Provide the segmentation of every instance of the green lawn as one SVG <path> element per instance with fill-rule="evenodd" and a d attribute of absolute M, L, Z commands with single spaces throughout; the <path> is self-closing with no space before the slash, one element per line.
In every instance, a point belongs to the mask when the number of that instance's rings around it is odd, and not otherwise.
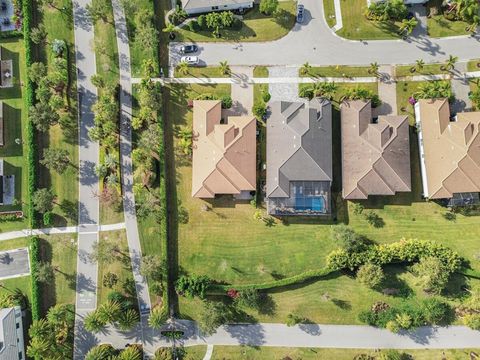
<path fill-rule="evenodd" d="M 367 0 L 341 0 L 341 7 L 343 24 L 343 28 L 337 32 L 338 35 L 348 39 L 360 40 L 387 39 L 395 39 L 399 38 L 398 32 L 399 30 L 399 23 L 393 23 L 389 22 L 385 23 L 369 21 L 364 15 L 365 10 L 367 7 Z"/>
<path fill-rule="evenodd" d="M 441 8 L 442 0 L 430 0 L 427 4 L 427 13 L 432 13 L 437 14 L 431 16 L 427 18 L 427 31 L 429 36 L 434 37 L 442 37 L 464 35 L 469 34 L 465 29 L 468 25 L 468 23 L 461 21 L 452 21 L 447 19 L 443 16 Z"/>
<path fill-rule="evenodd" d="M 93 0 L 99 3 L 104 3 L 108 11 L 106 21 L 98 20 L 95 24 L 95 49 L 97 73 L 102 75 L 106 83 L 115 86 L 119 83 L 119 63 L 115 29 L 113 17 L 113 12 L 111 2 L 104 0 Z M 102 202 L 100 202 L 100 224 L 110 224 L 124 222 L 123 209 L 121 205 L 115 207 L 107 206 Z M 106 153 L 106 148 L 100 144 L 100 160 L 102 161 Z M 117 159 L 120 159 L 119 152 L 119 146 L 114 150 Z M 104 180 L 100 179 L 101 183 Z M 100 185 L 101 189 L 103 184 Z"/>
<path fill-rule="evenodd" d="M 149 0 L 136 0 L 131 8 L 130 6 L 125 7 L 129 36 L 130 45 L 131 65 L 132 77 L 140 77 L 142 74 L 142 65 L 145 60 L 153 59 L 154 64 L 158 64 L 157 58 L 158 54 L 155 48 L 143 46 L 134 35 L 137 27 L 136 21 L 141 19 L 135 19 L 135 15 L 144 10 L 154 18 L 154 2 Z"/>
<path fill-rule="evenodd" d="M 26 76 L 25 61 L 25 50 L 23 40 L 19 39 L 2 39 L 1 46 L 4 59 L 13 59 L 13 71 L 14 87 L 10 88 L 0 89 L 0 99 L 3 103 L 4 111 L 4 146 L 0 148 L 0 155 L 4 160 L 4 168 L 5 174 L 10 174 L 15 175 L 15 195 L 18 205 L 6 205 L 0 206 L 0 211 L 23 210 L 25 215 L 28 216 L 27 209 L 28 190 L 27 181 L 28 172 L 26 158 L 27 151 L 26 132 L 27 113 L 24 99 L 22 98 L 23 94 L 23 84 Z M 22 229 L 28 227 L 28 221 L 24 218 L 18 221 L 0 222 L 0 232 L 4 232 Z"/>
<path fill-rule="evenodd" d="M 451 73 L 447 69 L 443 70 L 442 68 L 446 64 L 426 64 L 420 71 L 416 70 L 412 73 L 411 70 L 414 65 L 403 65 L 395 67 L 395 77 L 401 77 L 421 75 L 447 74 Z"/>
<path fill-rule="evenodd" d="M 174 77 L 181 78 L 187 77 L 210 78 L 227 78 L 231 75 L 226 75 L 222 73 L 219 66 L 206 66 L 204 67 L 189 67 L 187 74 L 180 73 L 177 68 L 175 68 Z"/>
<path fill-rule="evenodd" d="M 286 35 L 291 29 L 295 22 L 296 1 L 281 1 L 278 8 L 283 12 L 279 22 L 276 18 L 270 16 L 266 16 L 260 13 L 257 5 L 253 9 L 248 11 L 243 17 L 243 25 L 240 30 L 230 29 L 224 29 L 220 30 L 221 38 L 214 38 L 211 31 L 206 31 L 192 32 L 185 28 L 178 30 L 175 41 L 214 41 L 218 42 L 229 41 L 246 41 L 251 42 L 270 41 L 278 39 Z"/>
<path fill-rule="evenodd" d="M 98 280 L 97 303 L 98 306 L 107 301 L 108 292 L 109 293 L 114 290 L 122 292 L 122 285 L 125 280 L 133 280 L 133 276 L 127 242 L 125 230 L 119 230 L 115 231 L 101 232 L 99 238 L 99 242 L 107 240 L 112 241 L 120 248 L 123 257 L 123 261 L 120 261 L 115 258 L 112 262 L 107 263 L 99 261 L 98 265 Z M 105 274 L 110 273 L 108 272 L 118 275 L 118 283 L 113 288 L 109 288 L 103 285 L 103 278 Z"/>
<path fill-rule="evenodd" d="M 254 70 L 253 71 L 253 76 L 256 77 L 261 78 L 265 78 L 269 77 L 269 72 L 267 67 L 265 66 L 255 66 Z"/>
<path fill-rule="evenodd" d="M 334 0 L 324 0 L 323 2 L 323 6 L 325 19 L 329 27 L 331 28 L 336 25 L 335 11 Z"/>
<path fill-rule="evenodd" d="M 352 360 L 357 354 L 367 354 L 374 357 L 378 357 L 379 353 L 372 350 L 360 349 L 336 349 L 314 348 L 291 348 L 269 347 L 231 346 L 215 346 L 213 351 L 212 360 L 246 360 L 281 359 L 289 359 L 316 360 L 321 359 Z M 446 359 L 451 360 L 467 360 L 471 351 L 478 353 L 480 349 L 461 349 L 457 350 L 443 349 L 438 350 L 401 350 L 412 356 L 411 359 L 418 360 Z M 188 348 L 189 355 L 192 348 Z M 385 351 L 380 349 L 380 354 Z"/>
<path fill-rule="evenodd" d="M 472 60 L 467 63 L 467 71 L 480 71 L 480 67 L 477 65 L 480 64 L 480 59 L 475 59 L 477 60 Z"/>
<path fill-rule="evenodd" d="M 46 4 L 42 6 L 43 15 L 37 18 L 45 27 L 48 34 L 47 39 L 49 44 L 55 39 L 65 40 L 68 48 L 69 74 L 69 82 L 67 90 L 68 102 L 70 106 L 72 117 L 71 125 L 63 128 L 58 124 L 51 127 L 48 133 L 38 133 L 39 158 L 44 150 L 49 147 L 67 150 L 72 165 L 62 175 L 43 166 L 39 166 L 37 175 L 38 187 L 51 187 L 57 197 L 57 202 L 61 206 L 54 206 L 54 226 L 65 226 L 77 224 L 78 218 L 77 210 L 78 206 L 78 146 L 76 76 L 74 45 L 74 38 L 71 0 L 60 0 L 57 4 L 57 9 Z M 43 61 L 51 68 L 54 57 L 49 45 L 37 48 L 37 60 Z"/>
<path fill-rule="evenodd" d="M 371 77 L 375 76 L 368 72 L 370 67 L 336 65 L 338 66 L 331 66 L 313 67 L 310 69 L 308 74 L 303 74 L 299 73 L 299 76 L 304 77 L 358 77 Z"/>
<path fill-rule="evenodd" d="M 40 257 L 41 261 L 49 263 L 56 268 L 55 275 L 55 279 L 52 283 L 42 284 L 42 303 L 43 313 L 46 313 L 49 307 L 58 304 L 75 304 L 75 299 L 77 259 L 77 236 L 74 234 L 62 234 L 60 235 L 45 235 L 40 237 Z"/>

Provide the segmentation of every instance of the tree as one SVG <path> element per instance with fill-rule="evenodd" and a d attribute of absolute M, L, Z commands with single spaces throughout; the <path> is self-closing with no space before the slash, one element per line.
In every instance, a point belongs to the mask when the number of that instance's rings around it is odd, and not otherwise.
<path fill-rule="evenodd" d="M 222 302 L 205 301 L 203 311 L 200 315 L 199 322 L 198 320 L 199 327 L 203 334 L 208 335 L 215 333 L 218 327 L 226 323 L 232 319 L 232 315 L 231 310 L 227 305 Z"/>
<path fill-rule="evenodd" d="M 240 291 L 235 299 L 236 304 L 258 310 L 261 306 L 262 301 L 262 297 L 258 290 L 254 289 L 245 289 L 247 290 Z"/>
<path fill-rule="evenodd" d="M 34 205 L 35 210 L 39 211 L 40 213 L 44 213 L 53 209 L 54 199 L 55 201 L 55 196 L 50 189 L 43 188 L 35 191 L 32 196 L 32 201 Z"/>
<path fill-rule="evenodd" d="M 300 73 L 301 75 L 305 75 L 309 74 L 312 69 L 312 66 L 307 62 L 305 63 L 304 63 L 300 69 Z"/>
<path fill-rule="evenodd" d="M 223 23 L 222 20 L 222 15 L 216 12 L 210 12 L 212 13 L 208 13 L 205 17 L 206 24 L 208 28 L 213 29 L 213 36 L 215 37 L 219 37 L 220 35 L 219 30 Z"/>
<path fill-rule="evenodd" d="M 112 300 L 108 300 L 107 302 L 100 305 L 96 310 L 98 317 L 106 323 L 112 323 L 118 320 L 119 317 L 122 311 L 120 303 L 116 301 Z"/>
<path fill-rule="evenodd" d="M 381 284 L 384 279 L 384 274 L 381 266 L 374 264 L 368 263 L 361 266 L 360 267 L 357 272 L 357 280 L 362 284 L 372 289 L 377 287 Z"/>
<path fill-rule="evenodd" d="M 332 226 L 331 231 L 332 240 L 339 245 L 346 251 L 350 253 L 356 252 L 360 252 L 366 250 L 368 244 L 365 238 L 357 234 L 350 228 L 343 224 L 339 224 L 341 225 Z"/>
<path fill-rule="evenodd" d="M 417 277 L 419 283 L 422 287 L 424 291 L 436 294 L 440 294 L 445 287 L 448 282 L 450 276 L 450 272 L 447 267 L 443 264 L 441 260 L 435 257 L 427 257 L 421 258 L 419 262 L 412 266 L 412 271 Z"/>
<path fill-rule="evenodd" d="M 223 75 L 227 75 L 231 74 L 231 71 L 230 66 L 229 66 L 227 61 L 221 61 L 220 64 L 220 70 Z"/>
<path fill-rule="evenodd" d="M 107 239 L 103 239 L 94 243 L 92 251 L 90 255 L 91 260 L 95 262 L 102 262 L 108 264 L 110 264 L 116 260 L 123 257 L 123 255 L 117 243 L 115 243 Z"/>
<path fill-rule="evenodd" d="M 412 317 L 409 314 L 405 313 L 401 313 L 396 315 L 396 319 L 395 320 L 400 328 L 403 329 L 409 329 L 412 327 L 413 323 Z"/>
<path fill-rule="evenodd" d="M 93 74 L 90 79 L 92 84 L 96 87 L 99 88 L 104 88 L 106 84 L 105 85 L 105 80 L 102 75 L 98 74 Z"/>
<path fill-rule="evenodd" d="M 48 323 L 55 325 L 53 326 L 67 327 L 74 323 L 75 319 L 75 313 L 69 304 L 56 304 L 48 310 L 47 317 Z"/>
<path fill-rule="evenodd" d="M 207 288 L 211 283 L 211 279 L 203 274 L 203 276 L 193 275 L 189 276 L 183 275 L 178 278 L 178 279 L 175 285 L 175 290 L 180 294 L 192 298 L 196 296 L 203 298 L 205 297 L 205 293 Z"/>
<path fill-rule="evenodd" d="M 134 309 L 128 309 L 125 311 L 121 312 L 121 313 L 118 319 L 118 325 L 120 330 L 125 331 L 133 329 L 135 326 L 139 321 L 139 317 L 138 312 Z"/>
<path fill-rule="evenodd" d="M 154 329 L 159 329 L 165 324 L 166 320 L 166 313 L 161 306 L 157 306 L 152 309 L 150 316 L 148 320 L 149 325 Z"/>
<path fill-rule="evenodd" d="M 379 76 L 379 66 L 377 62 L 372 62 L 374 63 L 370 63 L 370 67 L 368 71 L 368 73 L 373 74 L 377 77 Z"/>
<path fill-rule="evenodd" d="M 99 314 L 97 311 L 92 311 L 85 316 L 84 321 L 84 325 L 86 330 L 91 332 L 96 333 L 102 330 L 103 330 L 107 323 Z"/>
<path fill-rule="evenodd" d="M 103 277 L 103 286 L 110 288 L 112 288 L 117 284 L 118 280 L 118 275 L 114 273 L 110 272 L 107 272 Z"/>
<path fill-rule="evenodd" d="M 103 1 L 94 1 L 86 5 L 86 8 L 87 14 L 90 18 L 93 23 L 95 23 L 100 20 L 107 22 L 108 18 L 107 15 L 109 11 L 108 3 Z"/>
<path fill-rule="evenodd" d="M 101 344 L 94 347 L 89 350 L 85 357 L 85 360 L 103 360 L 112 358 L 113 359 L 116 355 L 116 350 L 109 344 Z"/>
<path fill-rule="evenodd" d="M 444 67 L 443 68 L 450 71 L 451 70 L 455 69 L 454 68 L 455 63 L 458 61 L 458 57 L 451 55 L 450 54 Z"/>
<path fill-rule="evenodd" d="M 294 326 L 302 322 L 302 318 L 301 318 L 297 315 L 293 313 L 290 313 L 287 315 L 286 324 L 289 328 L 290 327 Z"/>
<path fill-rule="evenodd" d="M 180 61 L 176 68 L 179 73 L 183 75 L 187 75 L 189 72 L 189 66 L 187 62 L 183 61 Z"/>
<path fill-rule="evenodd" d="M 37 84 L 39 83 L 41 79 L 45 77 L 47 74 L 47 68 L 45 64 L 41 62 L 36 62 L 32 64 L 31 65 L 28 70 L 28 75 L 31 81 Z"/>
<path fill-rule="evenodd" d="M 253 114 L 258 118 L 256 119 L 263 119 L 264 115 L 265 117 L 267 113 L 267 108 L 265 103 L 262 101 L 256 101 L 253 106 L 252 110 Z"/>
<path fill-rule="evenodd" d="M 157 281 L 162 281 L 165 271 L 165 265 L 163 261 L 159 256 L 155 255 L 147 255 L 142 257 L 140 268 L 140 273 L 144 276 L 148 278 L 148 280 Z"/>
<path fill-rule="evenodd" d="M 45 148 L 43 154 L 43 159 L 39 162 L 45 166 L 49 169 L 52 169 L 61 174 L 67 169 L 70 164 L 69 155 L 67 150 L 56 148 Z"/>
<path fill-rule="evenodd" d="M 408 19 L 403 19 L 399 28 L 399 33 L 404 33 L 409 36 L 417 25 L 418 23 L 418 21 L 415 17 Z"/>
<path fill-rule="evenodd" d="M 42 102 L 38 102 L 35 106 L 31 106 L 29 112 L 29 117 L 31 121 L 40 132 L 45 132 L 49 130 L 50 126 L 58 122 L 59 116 L 56 112 L 51 109 L 49 105 Z"/>
<path fill-rule="evenodd" d="M 31 29 L 30 36 L 31 41 L 35 44 L 40 45 L 38 44 L 44 43 L 47 37 L 47 32 L 45 27 L 42 23 L 36 27 Z"/>
<path fill-rule="evenodd" d="M 414 94 L 414 98 L 420 99 L 424 99 L 451 98 L 452 95 L 451 85 L 449 81 L 428 81 L 428 82 L 421 84 L 418 91 Z"/>
<path fill-rule="evenodd" d="M 34 358 L 38 359 L 45 358 L 44 355 L 50 353 L 50 349 L 51 345 L 47 339 L 46 338 L 36 337 L 32 337 L 30 342 L 27 348 L 27 354 L 30 358 Z"/>
<path fill-rule="evenodd" d="M 266 15 L 270 15 L 269 16 L 273 14 L 277 11 L 278 7 L 278 0 L 261 0 L 259 8 L 260 12 Z"/>
<path fill-rule="evenodd" d="M 471 313 L 473 314 L 468 314 L 462 317 L 463 324 L 474 330 L 480 330 L 480 313 Z"/>
<path fill-rule="evenodd" d="M 35 274 L 35 277 L 37 281 L 44 283 L 52 282 L 55 278 L 54 273 L 54 269 L 51 264 L 44 262 L 40 262 L 38 265 L 37 270 Z"/>
<path fill-rule="evenodd" d="M 423 59 L 418 59 L 420 60 L 416 60 L 416 62 L 414 66 L 410 68 L 410 72 L 412 72 L 412 73 L 416 71 L 421 72 L 423 70 L 425 63 Z"/>
<path fill-rule="evenodd" d="M 141 349 L 138 346 L 134 345 L 130 345 L 120 352 L 120 354 L 115 358 L 118 360 L 142 360 L 143 358 Z"/>
<path fill-rule="evenodd" d="M 168 23 L 165 28 L 162 29 L 162 32 L 167 33 L 168 33 L 170 38 L 174 38 L 175 34 L 176 28 L 172 23 Z"/>

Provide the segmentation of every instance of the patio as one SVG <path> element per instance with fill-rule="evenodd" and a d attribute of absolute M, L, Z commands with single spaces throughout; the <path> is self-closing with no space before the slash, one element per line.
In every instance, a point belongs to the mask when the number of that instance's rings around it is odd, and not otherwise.
<path fill-rule="evenodd" d="M 3 60 L 2 57 L 2 49 L 0 46 L 0 87 L 13 87 L 13 63 L 11 59 L 9 60 Z"/>

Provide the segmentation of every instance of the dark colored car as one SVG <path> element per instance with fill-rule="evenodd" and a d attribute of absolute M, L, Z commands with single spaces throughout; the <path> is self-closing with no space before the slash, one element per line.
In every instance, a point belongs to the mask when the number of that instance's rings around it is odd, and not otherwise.
<path fill-rule="evenodd" d="M 193 45 L 187 45 L 181 46 L 180 51 L 185 54 L 190 53 L 194 53 L 198 51 L 198 47 L 197 46 L 192 44 Z"/>
<path fill-rule="evenodd" d="M 296 19 L 297 23 L 302 23 L 304 19 L 304 5 L 300 4 L 298 5 L 297 6 L 297 12 Z"/>

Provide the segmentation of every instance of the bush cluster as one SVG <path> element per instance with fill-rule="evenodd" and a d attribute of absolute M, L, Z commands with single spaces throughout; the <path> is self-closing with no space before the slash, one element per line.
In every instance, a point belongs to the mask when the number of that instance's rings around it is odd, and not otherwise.
<path fill-rule="evenodd" d="M 210 93 L 205 93 L 196 97 L 195 100 L 221 100 L 223 109 L 230 109 L 233 103 L 231 96 L 227 94 L 227 95 L 218 96 Z"/>
<path fill-rule="evenodd" d="M 39 237 L 32 237 L 30 240 L 30 253 L 31 279 L 31 297 L 32 295 L 31 304 L 32 320 L 39 320 L 41 316 L 40 291 L 40 285 L 37 279 L 36 275 L 38 271 L 39 261 Z"/>
<path fill-rule="evenodd" d="M 191 276 L 183 276 L 179 277 L 176 283 L 175 288 L 178 293 L 192 298 L 196 296 L 203 298 L 205 297 L 206 289 L 211 284 L 211 279 L 204 275 L 202 276 L 193 275 Z"/>
<path fill-rule="evenodd" d="M 412 239 L 407 240 L 403 239 L 401 241 L 389 244 L 376 245 L 369 247 L 366 251 L 350 253 L 343 249 L 339 249 L 332 252 L 327 256 L 327 267 L 333 270 L 349 269 L 353 270 L 366 263 L 371 263 L 379 265 L 383 265 L 391 263 L 413 262 L 425 257 L 434 257 L 440 259 L 445 266 L 446 271 L 452 273 L 459 269 L 462 260 L 456 252 L 444 246 L 431 241 L 423 241 Z"/>

